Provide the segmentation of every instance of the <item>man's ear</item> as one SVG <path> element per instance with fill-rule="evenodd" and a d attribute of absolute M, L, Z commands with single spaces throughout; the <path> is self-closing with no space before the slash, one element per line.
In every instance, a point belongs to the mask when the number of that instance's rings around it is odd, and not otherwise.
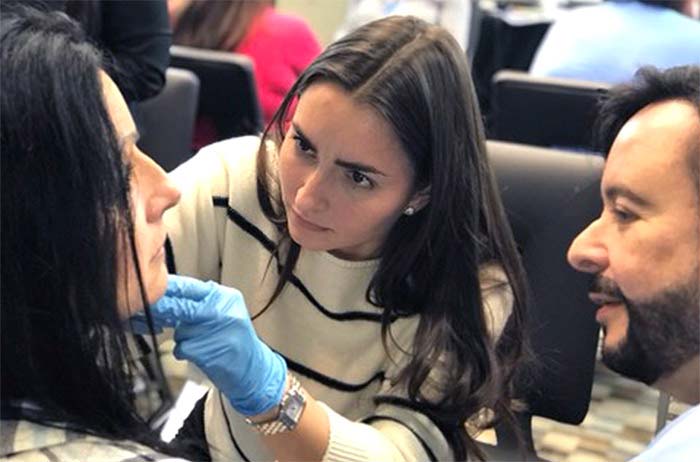
<path fill-rule="evenodd" d="M 430 201 L 430 193 L 431 189 L 429 185 L 421 190 L 416 192 L 412 197 L 408 204 L 408 207 L 412 207 L 416 212 L 420 210 L 426 206 Z"/>

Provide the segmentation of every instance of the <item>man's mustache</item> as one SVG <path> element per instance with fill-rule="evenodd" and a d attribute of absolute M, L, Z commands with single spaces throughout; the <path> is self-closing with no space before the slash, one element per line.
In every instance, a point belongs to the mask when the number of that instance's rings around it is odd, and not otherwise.
<path fill-rule="evenodd" d="M 624 295 L 617 284 L 611 279 L 604 277 L 598 274 L 592 281 L 589 289 L 589 293 L 599 293 L 618 300 L 623 301 L 626 299 Z"/>

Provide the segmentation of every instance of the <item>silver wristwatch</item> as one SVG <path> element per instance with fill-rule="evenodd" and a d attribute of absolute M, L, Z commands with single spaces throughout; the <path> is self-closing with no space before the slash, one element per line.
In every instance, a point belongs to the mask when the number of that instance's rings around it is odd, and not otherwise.
<path fill-rule="evenodd" d="M 271 419 L 261 422 L 255 422 L 246 417 L 246 422 L 255 427 L 257 431 L 267 436 L 276 434 L 292 430 L 297 426 L 306 404 L 306 400 L 300 383 L 292 374 L 288 374 L 288 385 L 279 405 L 277 415 Z"/>

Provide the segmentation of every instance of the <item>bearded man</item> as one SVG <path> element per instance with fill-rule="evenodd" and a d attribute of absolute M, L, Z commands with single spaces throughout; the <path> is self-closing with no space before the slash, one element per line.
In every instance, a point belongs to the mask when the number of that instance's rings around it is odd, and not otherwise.
<path fill-rule="evenodd" d="M 575 269 L 595 275 L 589 296 L 597 306 L 596 319 L 603 327 L 602 360 L 612 370 L 668 393 L 678 400 L 695 405 L 668 425 L 634 461 L 669 460 L 677 461 L 696 460 L 700 450 L 700 219 L 700 66 L 687 66 L 662 71 L 652 68 L 642 68 L 631 83 L 614 88 L 602 107 L 598 127 L 604 151 L 608 153 L 601 184 L 603 213 L 575 238 L 568 252 L 568 260 Z"/>

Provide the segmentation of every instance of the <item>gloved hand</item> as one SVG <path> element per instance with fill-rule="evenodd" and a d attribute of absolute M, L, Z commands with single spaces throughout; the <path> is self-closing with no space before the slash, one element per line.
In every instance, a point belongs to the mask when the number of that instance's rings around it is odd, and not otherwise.
<path fill-rule="evenodd" d="M 270 409 L 281 401 L 286 381 L 287 368 L 284 359 L 260 340 L 255 332 L 242 295 L 239 291 L 211 282 L 204 282 L 188 277 L 170 275 L 165 295 L 151 307 L 154 323 L 157 327 L 175 327 L 174 339 L 176 343 L 174 354 L 176 358 L 189 360 L 199 367 L 226 397 L 237 411 L 247 416 L 257 415 Z"/>

